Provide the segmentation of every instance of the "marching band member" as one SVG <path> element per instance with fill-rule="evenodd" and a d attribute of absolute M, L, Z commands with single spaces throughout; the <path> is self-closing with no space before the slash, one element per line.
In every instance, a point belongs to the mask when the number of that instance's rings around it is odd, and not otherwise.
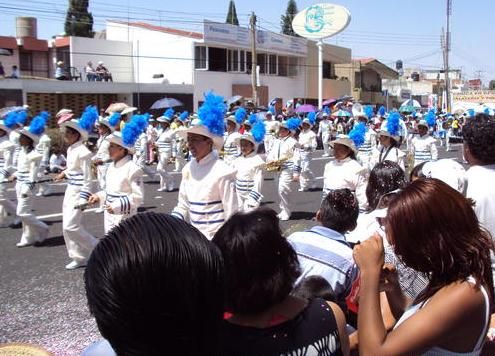
<path fill-rule="evenodd" d="M 322 113 L 322 118 L 320 122 L 319 121 L 319 126 L 317 135 L 321 137 L 324 152 L 321 157 L 329 157 L 330 155 L 329 141 L 331 140 L 331 134 L 333 129 L 333 125 L 329 119 L 328 118 L 328 111 L 327 113 L 326 111 Z"/>
<path fill-rule="evenodd" d="M 270 107 L 269 111 L 265 114 L 265 122 L 264 120 L 265 125 L 266 135 L 265 134 L 264 144 L 266 155 L 270 152 L 273 141 L 275 138 L 277 134 L 280 124 L 281 123 L 273 118 L 274 112 L 275 111 L 274 107 Z"/>
<path fill-rule="evenodd" d="M 217 150 L 221 149 L 223 145 L 225 103 L 222 97 L 211 92 L 205 95 L 205 101 L 198 111 L 199 119 L 193 121 L 190 128 L 178 131 L 178 135 L 186 137 L 188 146 L 192 155 L 191 159 L 182 170 L 182 179 L 180 187 L 177 206 L 173 210 L 172 215 L 184 219 L 200 230 L 208 239 L 212 239 L 217 230 L 238 210 L 238 201 L 235 189 L 235 170 L 219 159 Z"/>
<path fill-rule="evenodd" d="M 150 177 L 154 177 L 155 173 L 146 165 L 147 160 L 148 138 L 146 131 L 148 127 L 149 114 L 145 114 L 143 115 L 134 115 L 138 118 L 135 120 L 133 116 L 130 122 L 134 122 L 133 126 L 134 125 L 138 125 L 140 133 L 135 142 L 135 146 L 133 152 L 132 158 L 134 163 L 139 167 L 140 167 L 143 172 Z"/>
<path fill-rule="evenodd" d="M 6 189 L 7 188 L 5 183 L 8 179 L 16 170 L 13 164 L 13 157 L 15 148 L 15 144 L 9 140 L 9 136 L 12 129 L 14 129 L 17 124 L 16 120 L 17 116 L 17 112 L 11 112 L 5 119 L 0 121 L 0 199 L 0 227 L 5 227 L 9 226 L 9 216 L 14 218 L 12 225 L 18 225 L 20 221 L 16 214 L 16 207 L 12 201 L 8 197 Z"/>
<path fill-rule="evenodd" d="M 241 135 L 238 131 L 239 131 L 240 125 L 243 123 L 247 113 L 245 109 L 241 107 L 237 109 L 234 115 L 229 115 L 226 119 L 226 133 L 224 134 L 223 157 L 224 162 L 230 165 L 240 154 L 240 149 L 238 145 L 238 141 Z"/>
<path fill-rule="evenodd" d="M 359 132 L 355 137 L 352 131 L 352 136 L 356 141 L 345 135 L 340 136 L 330 144 L 334 151 L 335 160 L 329 162 L 325 165 L 324 174 L 323 197 L 326 197 L 331 190 L 347 188 L 354 192 L 359 203 L 361 211 L 367 208 L 367 200 L 365 192 L 367 181 L 367 169 L 363 167 L 357 162 L 356 157 L 358 151 L 356 144 L 362 143 L 363 139 Z"/>
<path fill-rule="evenodd" d="M 100 203 L 104 208 L 104 229 L 106 233 L 123 220 L 137 213 L 138 207 L 142 204 L 144 193 L 142 177 L 143 177 L 143 171 L 141 167 L 134 162 L 131 156 L 134 151 L 136 142 L 144 130 L 143 123 L 147 123 L 147 119 L 146 115 L 134 115 L 130 122 L 126 124 L 121 132 L 115 132 L 108 137 L 109 145 L 109 154 L 112 160 L 107 172 L 107 183 L 104 190 L 101 190 L 89 198 L 88 203 L 93 204 Z"/>
<path fill-rule="evenodd" d="M 167 167 L 173 156 L 173 149 L 175 145 L 176 132 L 170 128 L 170 126 L 174 113 L 174 109 L 168 109 L 163 116 L 159 117 L 157 120 L 162 128 L 162 130 L 156 142 L 157 148 L 158 146 L 159 162 L 157 168 L 157 172 L 160 177 L 160 186 L 158 189 L 159 192 L 168 191 L 173 191 L 175 187 L 174 178 L 168 173 Z"/>
<path fill-rule="evenodd" d="M 17 180 L 16 186 L 17 204 L 17 214 L 22 222 L 23 230 L 20 242 L 15 245 L 18 247 L 24 247 L 43 242 L 48 237 L 49 228 L 47 225 L 36 218 L 32 211 L 33 205 L 33 193 L 41 163 L 42 155 L 35 150 L 35 146 L 38 142 L 45 128 L 46 120 L 49 116 L 48 113 L 43 113 L 33 118 L 29 127 L 25 127 L 19 131 L 20 135 L 19 142 L 22 148 L 18 157 L 17 171 L 11 176 L 9 180 Z"/>
<path fill-rule="evenodd" d="M 174 171 L 179 172 L 184 166 L 186 162 L 186 156 L 188 151 L 186 141 L 183 137 L 176 135 L 176 143 L 174 151 L 175 151 L 175 167 Z M 185 124 L 188 120 L 189 114 L 186 110 L 177 118 L 177 130 L 186 129 Z"/>
<path fill-rule="evenodd" d="M 232 166 L 236 171 L 236 190 L 241 211 L 248 212 L 253 210 L 259 207 L 263 198 L 261 192 L 263 180 L 263 170 L 265 165 L 264 161 L 257 152 L 259 144 L 263 141 L 265 134 L 265 125 L 262 121 L 258 121 L 253 127 L 250 133 L 244 134 L 238 139 L 241 150 L 241 156 L 237 158 L 233 161 Z"/>
<path fill-rule="evenodd" d="M 281 210 L 278 216 L 280 220 L 285 221 L 289 220 L 291 214 L 291 210 L 289 200 L 289 195 L 292 191 L 291 187 L 291 183 L 296 179 L 297 175 L 294 171 L 294 165 L 293 158 L 295 151 L 297 140 L 292 137 L 300 125 L 301 120 L 296 118 L 291 118 L 281 123 L 278 133 L 278 138 L 273 140 L 273 144 L 269 153 L 267 156 L 267 165 L 276 165 L 280 164 L 280 170 L 277 177 L 278 179 L 278 193 L 280 200 L 279 206 Z"/>
<path fill-rule="evenodd" d="M 148 161 L 147 163 L 151 164 L 155 161 L 155 157 L 156 154 L 155 149 L 155 144 L 159 134 L 157 127 L 158 122 L 152 117 L 150 117 L 149 122 L 149 124 L 146 131 L 148 146 Z"/>
<path fill-rule="evenodd" d="M 106 179 L 106 173 L 109 165 L 110 157 L 108 151 L 109 144 L 108 139 L 109 135 L 113 132 L 118 124 L 119 124 L 121 115 L 117 112 L 113 112 L 110 116 L 102 118 L 99 121 L 98 129 L 99 137 L 97 141 L 97 151 L 92 159 L 92 163 L 96 166 L 97 177 L 99 189 L 105 189 Z"/>
<path fill-rule="evenodd" d="M 18 130 L 12 130 L 9 136 L 10 141 L 14 143 L 15 147 L 13 159 L 13 164 L 16 168 L 17 166 L 17 160 L 21 150 L 21 147 L 19 142 L 20 134 Z M 21 128 L 25 125 L 28 117 L 28 114 L 26 110 L 24 110 L 17 112 L 17 114 L 16 119 L 18 127 Z"/>
<path fill-rule="evenodd" d="M 400 133 L 401 129 L 400 122 L 400 116 L 398 112 L 394 112 L 389 115 L 386 121 L 384 121 L 378 134 L 378 138 L 380 143 L 379 147 L 374 147 L 372 153 L 368 168 L 372 170 L 375 165 L 386 160 L 396 162 L 404 171 L 405 169 L 406 154 L 398 148 L 400 144 Z"/>
<path fill-rule="evenodd" d="M 310 168 L 310 164 L 312 157 L 312 153 L 316 150 L 317 146 L 316 134 L 312 129 L 316 121 L 316 112 L 311 112 L 302 122 L 302 129 L 299 135 L 298 144 L 296 145 L 298 152 L 299 161 L 298 162 L 298 168 L 300 168 L 300 174 L 299 179 L 300 187 L 299 191 L 308 191 L 309 187 L 314 188 L 314 175 Z"/>
<path fill-rule="evenodd" d="M 55 179 L 59 181 L 65 178 L 68 182 L 63 201 L 63 234 L 69 257 L 73 260 L 64 268 L 71 270 L 85 265 L 93 249 L 99 241 L 94 237 L 83 227 L 82 222 L 83 213 L 81 209 L 77 209 L 78 206 L 86 204 L 91 194 L 91 153 L 87 147 L 82 143 L 88 139 L 88 134 L 92 131 L 95 123 L 98 118 L 98 112 L 95 106 L 88 106 L 79 120 L 75 119 L 63 122 L 60 127 L 64 129 L 64 140 L 69 146 L 67 150 L 67 169 L 59 174 Z"/>
<path fill-rule="evenodd" d="M 357 125 L 361 122 L 365 129 L 364 142 L 358 148 L 357 161 L 364 167 L 369 167 L 369 163 L 372 155 L 373 149 L 376 145 L 376 132 L 368 126 L 369 119 L 373 117 L 373 110 L 371 106 L 365 106 L 363 114 L 358 116 L 358 120 Z"/>
<path fill-rule="evenodd" d="M 436 141 L 433 137 L 428 134 L 429 127 L 428 126 L 427 120 L 420 120 L 417 126 L 418 130 L 419 136 L 413 138 L 411 143 L 414 154 L 414 167 L 424 162 L 432 161 L 436 161 L 438 158 L 438 151 L 436 145 Z M 432 115 L 434 118 L 434 113 L 430 112 L 425 116 Z"/>
<path fill-rule="evenodd" d="M 35 148 L 38 153 L 42 155 L 39 172 L 38 174 L 38 178 L 41 179 L 49 172 L 49 165 L 51 142 L 51 138 L 45 133 L 43 133 L 40 138 L 38 143 Z M 39 183 L 39 188 L 38 192 L 35 196 L 48 196 L 51 192 L 51 188 L 47 182 L 42 182 L 44 183 Z M 44 113 L 47 115 L 49 113 Z M 48 123 L 48 117 L 47 120 Z"/>

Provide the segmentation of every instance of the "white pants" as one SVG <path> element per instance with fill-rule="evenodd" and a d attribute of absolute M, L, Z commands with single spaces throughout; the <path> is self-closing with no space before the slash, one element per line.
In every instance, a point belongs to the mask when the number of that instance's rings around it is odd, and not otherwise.
<path fill-rule="evenodd" d="M 330 133 L 326 133 L 328 134 L 322 134 L 322 143 L 324 151 L 324 154 L 330 156 L 330 150 L 329 141 L 331 137 Z"/>
<path fill-rule="evenodd" d="M 104 229 L 106 235 L 111 229 L 120 224 L 120 222 L 136 214 L 138 210 L 131 210 L 131 213 L 127 214 L 112 214 L 107 211 L 104 212 Z"/>
<path fill-rule="evenodd" d="M 150 177 L 154 177 L 155 173 L 147 166 L 146 165 L 146 153 L 140 154 L 136 154 L 138 153 L 134 154 L 133 159 L 134 163 L 142 169 L 144 173 Z"/>
<path fill-rule="evenodd" d="M 175 171 L 181 171 L 184 166 L 186 162 L 185 158 L 182 154 L 178 154 L 176 157 L 175 164 Z"/>
<path fill-rule="evenodd" d="M 171 154 L 160 152 L 158 165 L 157 166 L 157 173 L 159 174 L 160 178 L 160 189 L 167 189 L 172 188 L 174 187 L 174 183 L 173 178 L 169 173 L 170 169 L 168 163 L 169 159 L 171 158 Z"/>
<path fill-rule="evenodd" d="M 99 186 L 99 190 L 104 190 L 106 186 L 106 175 L 108 168 L 108 164 L 104 163 L 104 164 L 97 166 L 97 179 Z"/>
<path fill-rule="evenodd" d="M 9 215 L 13 218 L 17 217 L 16 216 L 16 206 L 12 201 L 8 199 L 6 188 L 7 188 L 5 183 L 0 184 L 0 227 L 5 227 L 10 224 L 10 220 Z"/>
<path fill-rule="evenodd" d="M 98 240 L 86 231 L 81 224 L 83 212 L 73 207 L 79 203 L 79 195 L 80 191 L 79 187 L 68 185 L 65 194 L 63 202 L 63 234 L 69 258 L 77 262 L 86 262 L 90 255 Z"/>
<path fill-rule="evenodd" d="M 310 164 L 312 157 L 312 153 L 310 152 L 302 151 L 304 152 L 300 152 L 300 164 L 301 168 L 300 179 L 300 188 L 304 190 L 309 189 L 314 183 L 314 175 L 310 168 Z"/>
<path fill-rule="evenodd" d="M 21 189 L 22 183 L 18 182 L 16 185 L 16 191 L 18 203 L 16 212 L 22 222 L 22 234 L 21 238 L 20 243 L 24 244 L 25 243 L 31 244 L 36 242 L 40 240 L 42 234 L 48 230 L 48 226 L 36 218 L 32 211 L 33 201 L 33 197 L 30 192 L 26 197 L 21 197 Z"/>
<path fill-rule="evenodd" d="M 280 200 L 279 206 L 281 210 L 281 214 L 285 215 L 290 217 L 291 211 L 289 201 L 289 195 L 292 191 L 291 187 L 291 183 L 293 180 L 293 172 L 291 169 L 287 169 L 281 171 L 278 176 L 278 192 Z"/>

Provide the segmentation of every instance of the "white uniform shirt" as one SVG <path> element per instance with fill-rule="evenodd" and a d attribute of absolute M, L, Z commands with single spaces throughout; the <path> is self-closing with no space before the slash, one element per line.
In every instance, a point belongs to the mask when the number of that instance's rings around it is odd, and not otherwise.
<path fill-rule="evenodd" d="M 240 139 L 241 135 L 239 132 L 234 132 L 230 133 L 225 133 L 224 138 L 224 144 L 223 148 L 224 156 L 223 158 L 226 163 L 231 164 L 240 154 L 240 150 L 239 145 L 237 141 Z"/>
<path fill-rule="evenodd" d="M 80 199 L 78 204 L 85 204 L 91 194 L 91 153 L 87 147 L 80 140 L 70 146 L 67 150 L 67 167 L 64 173 L 69 185 L 73 188 L 80 191 Z"/>
<path fill-rule="evenodd" d="M 405 171 L 405 164 L 406 154 L 399 149 L 395 147 L 391 147 L 388 149 L 381 145 L 374 148 L 371 154 L 371 158 L 369 164 L 369 169 L 372 170 L 375 166 L 377 164 L 386 160 L 390 161 L 395 162 Z"/>
<path fill-rule="evenodd" d="M 267 152 L 268 153 L 271 149 L 272 144 L 274 139 L 275 139 L 280 126 L 280 122 L 276 120 L 270 119 L 272 120 L 266 120 L 264 121 L 265 127 L 266 132 L 264 142 L 265 148 L 265 152 Z"/>
<path fill-rule="evenodd" d="M 49 165 L 50 150 L 51 144 L 51 139 L 47 134 L 43 134 L 40 138 L 38 143 L 36 146 L 36 151 L 42 155 L 41 166 L 44 167 L 48 167 Z"/>
<path fill-rule="evenodd" d="M 4 137 L 0 137 L 0 173 L 1 179 L 6 179 L 15 171 L 15 167 L 13 165 L 13 157 L 15 148 L 15 144 L 10 141 L 7 135 L 2 136 Z"/>
<path fill-rule="evenodd" d="M 319 124 L 318 135 L 321 135 L 323 139 L 323 137 L 327 137 L 330 135 L 333 128 L 333 126 L 329 119 L 322 119 Z"/>
<path fill-rule="evenodd" d="M 19 154 L 17 164 L 17 170 L 14 175 L 16 176 L 17 180 L 17 184 L 21 184 L 21 189 L 20 191 L 22 195 L 26 195 L 33 190 L 38 176 L 42 155 L 40 154 L 34 149 L 29 152 L 27 152 L 26 148 L 22 148 Z"/>
<path fill-rule="evenodd" d="M 148 140 L 147 134 L 144 132 L 140 134 L 140 135 L 136 141 L 135 146 L 135 152 L 137 156 L 141 156 L 146 154 L 146 152 Z"/>
<path fill-rule="evenodd" d="M 94 157 L 93 156 L 93 160 L 101 160 L 104 162 L 106 162 L 110 160 L 109 149 L 110 143 L 107 139 L 108 135 L 104 135 L 106 136 L 100 136 L 97 141 L 97 151 Z"/>
<path fill-rule="evenodd" d="M 284 138 L 278 138 L 273 140 L 272 148 L 271 149 L 267 156 L 267 162 L 278 161 L 276 160 L 287 159 L 287 160 L 282 166 L 282 170 L 289 171 L 294 169 L 294 157 L 295 147 L 297 142 L 292 136 L 288 136 Z"/>
<path fill-rule="evenodd" d="M 466 173 L 467 179 L 467 186 L 466 197 L 474 200 L 475 202 L 474 210 L 482 226 L 486 228 L 491 234 L 493 239 L 495 240 L 495 170 L 495 165 L 487 165 L 485 166 L 473 166 L 468 169 Z"/>
<path fill-rule="evenodd" d="M 237 171 L 235 184 L 238 197 L 243 206 L 241 208 L 245 211 L 249 211 L 259 206 L 263 198 L 261 192 L 263 180 L 263 170 L 265 163 L 263 159 L 255 152 L 254 152 L 247 156 L 241 156 L 235 159 L 232 163 L 232 167 Z"/>
<path fill-rule="evenodd" d="M 237 212 L 239 207 L 237 195 L 235 189 L 235 179 L 236 171 L 218 158 L 218 153 L 214 150 L 209 154 L 198 162 L 194 157 L 182 170 L 182 180 L 179 190 L 178 203 L 171 214 L 189 222 L 204 234 L 208 239 L 212 239 L 214 235 L 218 230 L 233 214 Z"/>
<path fill-rule="evenodd" d="M 170 128 L 165 129 L 167 130 L 162 131 L 157 140 L 156 143 L 158 147 L 158 151 L 160 155 L 163 155 L 163 158 L 169 158 L 173 156 L 173 149 L 175 145 L 176 132 Z"/>
<path fill-rule="evenodd" d="M 298 142 L 300 146 L 300 149 L 305 152 L 312 152 L 316 150 L 317 146 L 316 134 L 312 130 L 308 129 L 309 130 L 304 130 L 300 132 Z"/>
<path fill-rule="evenodd" d="M 134 163 L 129 155 L 114 163 L 113 161 L 109 166 L 106 175 L 106 184 L 105 189 L 96 193 L 99 197 L 102 204 L 110 206 L 113 210 L 114 214 L 128 215 L 137 212 L 138 207 L 143 203 L 144 197 L 144 191 L 142 179 L 143 173 L 142 169 Z"/>
<path fill-rule="evenodd" d="M 438 153 L 436 145 L 436 140 L 432 137 L 427 134 L 423 136 L 417 136 L 412 139 L 412 143 L 413 147 L 415 162 L 414 164 L 415 166 L 423 162 L 434 161 L 438 159 Z"/>
<path fill-rule="evenodd" d="M 324 175 L 323 193 L 325 197 L 331 190 L 347 188 L 355 193 L 361 210 L 367 209 L 367 200 L 365 192 L 367 183 L 368 173 L 367 169 L 363 167 L 355 160 L 349 158 L 349 157 L 341 161 L 333 160 L 325 164 Z"/>

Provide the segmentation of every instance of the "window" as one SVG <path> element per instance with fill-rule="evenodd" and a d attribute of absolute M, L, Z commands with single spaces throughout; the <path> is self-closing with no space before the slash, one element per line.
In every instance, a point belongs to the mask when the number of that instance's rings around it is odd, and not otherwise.
<path fill-rule="evenodd" d="M 335 79 L 334 68 L 333 64 L 331 62 L 325 61 L 323 63 L 323 78 L 326 79 Z"/>
<path fill-rule="evenodd" d="M 248 51 L 246 53 L 246 72 L 249 74 L 253 73 L 252 72 L 252 53 Z"/>
<path fill-rule="evenodd" d="M 288 71 L 288 75 L 292 77 L 297 76 L 298 74 L 298 58 L 296 57 L 289 57 L 288 60 L 289 60 Z"/>
<path fill-rule="evenodd" d="M 202 46 L 196 46 L 195 49 L 195 69 L 207 69 L 207 51 L 206 47 Z"/>
<path fill-rule="evenodd" d="M 260 69 L 258 73 L 263 74 L 267 73 L 266 63 L 267 61 L 267 55 L 262 53 L 261 54 L 257 54 L 257 65 L 258 65 Z"/>
<path fill-rule="evenodd" d="M 284 77 L 288 76 L 288 57 L 284 56 L 278 56 L 278 75 L 280 76 L 284 76 Z"/>
<path fill-rule="evenodd" d="M 362 87 L 361 78 L 361 72 L 355 72 L 354 88 L 360 88 Z"/>
<path fill-rule="evenodd" d="M 246 51 L 242 50 L 240 51 L 239 52 L 239 71 L 243 73 L 246 72 L 246 68 L 245 66 L 246 60 L 245 62 Z"/>
<path fill-rule="evenodd" d="M 24 52 L 20 52 L 20 69 L 21 71 L 30 72 L 33 70 L 32 61 L 32 54 L 30 53 Z"/>
<path fill-rule="evenodd" d="M 209 70 L 211 71 L 226 72 L 227 70 L 227 50 L 222 48 L 208 47 L 208 60 Z"/>
<path fill-rule="evenodd" d="M 227 57 L 228 71 L 231 72 L 238 72 L 239 70 L 239 50 L 235 49 L 237 50 L 228 50 L 227 53 Z"/>
<path fill-rule="evenodd" d="M 275 75 L 277 74 L 277 55 L 270 55 L 268 56 L 269 60 L 269 64 L 268 69 L 269 69 L 268 74 Z"/>

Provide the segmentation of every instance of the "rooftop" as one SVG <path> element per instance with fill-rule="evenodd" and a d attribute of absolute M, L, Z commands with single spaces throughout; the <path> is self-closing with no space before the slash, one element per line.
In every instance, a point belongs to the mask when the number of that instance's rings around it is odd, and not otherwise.
<path fill-rule="evenodd" d="M 160 26 L 154 25 L 148 23 L 140 22 L 129 22 L 123 21 L 109 20 L 109 22 L 116 23 L 132 27 L 142 28 L 143 29 L 160 32 L 175 35 L 184 37 L 188 37 L 196 39 L 203 39 L 203 34 L 201 33 L 190 31 L 175 29 L 167 27 Z"/>

